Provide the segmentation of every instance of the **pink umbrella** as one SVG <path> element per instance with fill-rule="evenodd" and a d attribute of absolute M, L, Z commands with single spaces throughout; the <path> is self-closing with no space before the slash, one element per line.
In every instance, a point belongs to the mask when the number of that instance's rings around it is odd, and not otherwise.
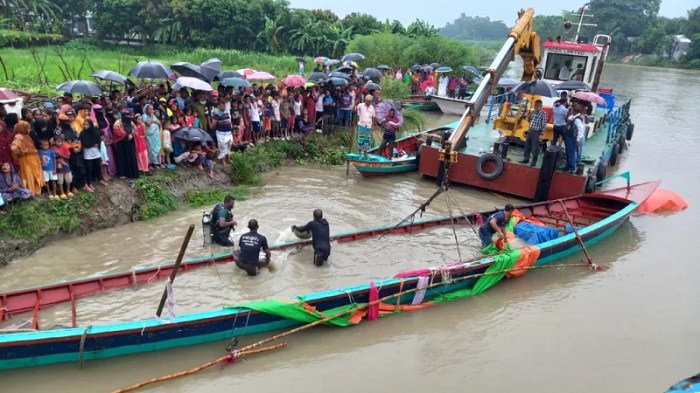
<path fill-rule="evenodd" d="M 289 75 L 281 82 L 287 86 L 294 87 L 299 87 L 303 86 L 306 82 L 304 78 L 302 76 L 298 75 Z"/>
<path fill-rule="evenodd" d="M 15 92 L 9 89 L 4 88 L 0 88 L 0 101 L 14 101 L 18 99 L 19 97 Z"/>
<path fill-rule="evenodd" d="M 236 71 L 245 78 L 249 75 L 257 72 L 256 70 L 249 68 L 243 68 Z"/>
<path fill-rule="evenodd" d="M 262 71 L 258 71 L 245 76 L 247 80 L 256 80 L 265 81 L 274 80 L 277 78 L 269 73 Z"/>
<path fill-rule="evenodd" d="M 606 104 L 606 101 L 596 93 L 584 91 L 580 91 L 573 94 L 572 97 L 577 99 L 604 105 Z"/>

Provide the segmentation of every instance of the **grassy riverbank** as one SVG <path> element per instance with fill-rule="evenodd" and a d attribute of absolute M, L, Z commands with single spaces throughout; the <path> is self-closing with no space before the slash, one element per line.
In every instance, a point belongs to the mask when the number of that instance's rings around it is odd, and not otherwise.
<path fill-rule="evenodd" d="M 191 50 L 170 46 L 136 47 L 113 46 L 101 47 L 93 46 L 87 41 L 72 41 L 62 46 L 48 46 L 25 49 L 3 48 L 0 55 L 4 68 L 0 63 L 0 82 L 2 86 L 38 92 L 52 96 L 58 95 L 54 89 L 57 85 L 67 80 L 81 79 L 92 80 L 91 73 L 104 69 L 116 71 L 125 75 L 137 62 L 147 60 L 161 61 L 168 65 L 180 61 L 186 61 L 198 64 L 210 58 L 216 57 L 223 61 L 225 69 L 253 68 L 267 71 L 281 78 L 298 71 L 298 65 L 293 56 L 275 56 L 259 53 L 225 49 L 209 49 L 199 48 Z"/>

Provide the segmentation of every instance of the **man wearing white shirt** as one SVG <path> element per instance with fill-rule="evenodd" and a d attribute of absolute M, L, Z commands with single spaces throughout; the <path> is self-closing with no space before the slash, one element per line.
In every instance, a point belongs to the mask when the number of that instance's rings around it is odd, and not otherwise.
<path fill-rule="evenodd" d="M 573 124 L 576 131 L 575 138 L 575 163 L 577 164 L 581 162 L 582 158 L 583 147 L 585 143 L 586 133 L 586 126 L 584 122 L 583 117 L 581 113 L 581 106 L 577 101 L 572 104 L 573 113 L 568 119 L 569 124 Z"/>
<path fill-rule="evenodd" d="M 373 98 L 372 95 L 366 95 L 364 103 L 357 105 L 358 127 L 358 148 L 361 155 L 366 155 L 367 150 L 369 150 L 371 143 L 372 128 L 374 124 L 376 115 L 374 107 L 372 103 Z"/>
<path fill-rule="evenodd" d="M 571 70 L 571 64 L 572 64 L 570 60 L 567 60 L 564 65 L 560 68 L 559 72 L 558 79 L 564 81 L 569 80 L 569 78 Z"/>

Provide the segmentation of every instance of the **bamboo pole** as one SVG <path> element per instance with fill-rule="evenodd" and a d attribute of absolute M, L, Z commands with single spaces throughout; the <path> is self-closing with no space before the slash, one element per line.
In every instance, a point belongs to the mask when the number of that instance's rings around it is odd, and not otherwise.
<path fill-rule="evenodd" d="M 589 265 L 598 267 L 593 262 L 590 256 L 582 238 L 579 233 L 576 226 L 567 209 L 563 201 L 559 200 L 565 214 L 571 226 L 579 244 L 586 258 Z"/>
<path fill-rule="evenodd" d="M 203 364 L 197 367 L 172 374 L 170 374 L 144 381 L 124 388 L 113 391 L 113 393 L 124 393 L 133 391 L 152 384 L 169 380 L 188 375 L 194 374 L 231 358 L 232 354 L 228 354 L 209 362 Z M 249 355 L 262 353 L 281 348 L 286 347 L 286 341 L 272 346 L 243 352 L 242 350 L 236 354 L 234 359 Z"/>
<path fill-rule="evenodd" d="M 184 239 L 176 261 L 170 275 L 169 279 L 171 284 L 173 283 L 180 265 L 182 261 L 188 244 L 195 228 L 195 225 L 191 224 L 189 228 Z M 159 318 L 161 316 L 165 303 L 167 299 L 167 283 L 166 287 L 163 292 L 156 314 Z"/>

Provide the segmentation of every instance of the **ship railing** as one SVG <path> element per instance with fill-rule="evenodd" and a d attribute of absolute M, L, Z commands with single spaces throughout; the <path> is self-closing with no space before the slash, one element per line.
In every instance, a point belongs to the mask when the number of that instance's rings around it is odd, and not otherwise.
<path fill-rule="evenodd" d="M 609 143 L 616 138 L 618 132 L 620 128 L 624 126 L 626 127 L 625 123 L 629 117 L 629 109 L 631 104 L 631 100 L 627 100 L 624 104 L 620 106 L 615 108 L 608 116 L 608 128 L 607 133 L 606 142 Z"/>
<path fill-rule="evenodd" d="M 490 123 L 490 121 L 499 115 L 501 106 L 500 105 L 515 98 L 515 94 L 512 90 L 501 94 L 491 96 L 489 101 L 489 108 L 485 123 Z"/>

